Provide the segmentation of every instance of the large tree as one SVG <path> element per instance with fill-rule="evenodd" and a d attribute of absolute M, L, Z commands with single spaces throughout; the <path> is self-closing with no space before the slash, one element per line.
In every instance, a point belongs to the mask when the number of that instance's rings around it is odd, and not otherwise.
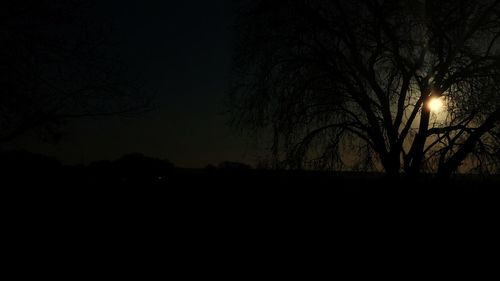
<path fill-rule="evenodd" d="M 372 169 L 382 168 L 389 174 L 396 175 L 402 171 L 414 175 L 427 171 L 437 172 L 441 177 L 447 177 L 461 167 L 467 170 L 498 171 L 500 145 L 499 136 L 500 102 L 499 98 L 500 66 L 500 1 L 486 0 L 400 1 L 282 0 L 278 1 L 254 1 L 245 5 L 238 25 L 238 49 L 235 59 L 234 87 L 231 93 L 233 118 L 237 126 L 255 129 L 269 129 L 273 134 L 273 150 L 277 160 L 288 168 L 339 168 L 343 165 Z"/>
<path fill-rule="evenodd" d="M 72 118 L 106 116 L 110 115 L 136 113 L 145 109 L 149 100 L 140 89 L 139 80 L 126 78 L 124 65 L 115 52 L 119 49 L 114 46 L 111 19 L 98 10 L 95 1 L 71 0 L 21 0 L 3 2 L 0 12 L 0 144 L 13 140 L 27 132 L 38 129 L 47 132 L 54 132 L 64 121 Z"/>

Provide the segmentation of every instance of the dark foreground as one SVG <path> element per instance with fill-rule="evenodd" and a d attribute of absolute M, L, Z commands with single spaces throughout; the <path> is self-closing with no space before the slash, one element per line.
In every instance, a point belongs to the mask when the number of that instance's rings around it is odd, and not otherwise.
<path fill-rule="evenodd" d="M 245 244 L 257 237 L 267 237 L 270 231 L 284 227 L 286 233 L 324 234 L 333 237 L 348 230 L 375 224 L 385 220 L 398 229 L 403 222 L 412 227 L 415 221 L 429 225 L 429 221 L 435 221 L 434 225 L 439 226 L 453 217 L 476 219 L 485 215 L 497 213 L 497 197 L 489 194 L 496 193 L 500 185 L 497 177 L 482 178 L 470 176 L 454 179 L 444 183 L 435 181 L 431 178 L 389 180 L 380 174 L 306 172 L 300 171 L 263 171 L 248 169 L 187 169 L 171 168 L 158 173 L 138 173 L 139 169 L 132 170 L 111 169 L 107 167 L 53 167 L 48 165 L 32 170 L 22 170 L 3 166 L 0 194 L 6 217 L 22 225 L 43 225 L 32 232 L 37 232 L 45 227 L 48 221 L 53 221 L 53 228 L 74 225 L 78 234 L 86 229 L 97 229 L 90 237 L 98 237 L 103 230 L 119 229 L 111 239 L 127 234 L 144 234 L 140 241 L 150 241 L 150 235 L 161 234 L 161 240 L 173 243 L 187 240 L 190 245 L 195 241 L 204 241 L 203 245 L 211 245 L 216 241 L 242 233 L 250 236 L 239 242 Z M 371 226 L 357 234 L 370 237 L 377 228 Z M 484 203 L 483 198 L 489 198 L 494 202 Z M 166 239 L 173 234 L 175 239 Z"/>
<path fill-rule="evenodd" d="M 424 175 L 416 179 L 405 178 L 403 174 L 399 179 L 388 179 L 384 174 L 368 173 L 334 172 L 286 171 L 250 170 L 191 169 L 175 168 L 152 172 L 98 168 L 61 166 L 56 168 L 52 167 L 38 167 L 37 169 L 23 170 L 4 167 L 1 178 L 4 186 L 34 188 L 50 187 L 73 188 L 98 188 L 103 189 L 138 188 L 171 189 L 179 190 L 186 189 L 231 189 L 280 190 L 294 188 L 308 188 L 333 192 L 356 192 L 418 190 L 424 190 L 437 191 L 441 190 L 452 191 L 493 191 L 500 188 L 500 176 L 464 175 L 458 175 L 445 182 L 435 180 L 432 175 Z"/>

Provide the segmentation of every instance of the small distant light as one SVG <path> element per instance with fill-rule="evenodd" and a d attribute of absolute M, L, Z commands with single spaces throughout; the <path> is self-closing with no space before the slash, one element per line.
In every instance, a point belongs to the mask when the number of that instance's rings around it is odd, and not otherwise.
<path fill-rule="evenodd" d="M 164 177 L 160 176 L 159 175 L 158 180 L 163 180 L 163 178 Z"/>

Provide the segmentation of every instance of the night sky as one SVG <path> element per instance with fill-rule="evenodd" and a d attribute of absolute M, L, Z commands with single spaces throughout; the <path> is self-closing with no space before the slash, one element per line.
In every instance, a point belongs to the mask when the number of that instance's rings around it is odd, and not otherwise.
<path fill-rule="evenodd" d="M 55 156 L 65 163 L 70 164 L 88 163 L 97 160 L 113 160 L 126 153 L 138 152 L 150 156 L 168 159 L 178 166 L 189 167 L 202 167 L 208 164 L 216 164 L 224 160 L 251 163 L 255 160 L 250 143 L 227 126 L 228 117 L 223 114 L 230 72 L 232 52 L 233 25 L 235 16 L 234 2 L 229 0 L 144 1 L 130 0 L 112 0 L 101 4 L 99 13 L 109 14 L 114 23 L 114 33 L 119 44 L 119 56 L 134 70 L 139 70 L 145 78 L 148 87 L 155 90 L 158 94 L 154 111 L 138 117 L 130 118 L 117 117 L 97 120 L 81 120 L 70 124 L 61 143 L 56 145 L 48 144 L 34 144 L 29 140 L 24 140 L 30 150 Z"/>

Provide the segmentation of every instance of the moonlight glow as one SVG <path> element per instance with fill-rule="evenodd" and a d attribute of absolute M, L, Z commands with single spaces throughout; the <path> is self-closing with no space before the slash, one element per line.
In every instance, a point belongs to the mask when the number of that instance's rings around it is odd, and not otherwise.
<path fill-rule="evenodd" d="M 436 112 L 440 111 L 441 110 L 443 106 L 443 102 L 441 98 L 433 98 L 429 101 L 428 106 L 428 107 L 431 111 Z"/>

